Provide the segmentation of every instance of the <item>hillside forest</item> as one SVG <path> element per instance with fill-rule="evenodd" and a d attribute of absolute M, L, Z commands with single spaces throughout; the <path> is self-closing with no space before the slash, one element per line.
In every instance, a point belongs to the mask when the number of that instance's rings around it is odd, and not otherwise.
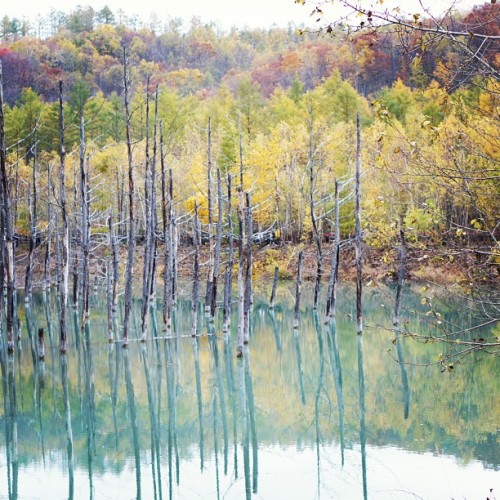
<path fill-rule="evenodd" d="M 186 29 L 179 20 L 151 18 L 147 24 L 104 8 L 79 7 L 68 13 L 54 11 L 34 24 L 4 15 L 0 25 L 0 58 L 2 70 L 3 170 L 2 234 L 16 246 L 17 284 L 23 282 L 25 266 L 47 271 L 58 262 L 76 277 L 85 264 L 96 275 L 107 266 L 109 233 L 128 255 L 127 270 L 132 271 L 135 244 L 154 240 L 161 248 L 173 234 L 174 245 L 207 247 L 217 253 L 215 233 L 222 235 L 222 243 L 239 241 L 238 210 L 243 192 L 252 211 L 249 228 L 254 243 L 269 244 L 274 248 L 312 244 L 325 264 L 336 229 L 347 252 L 355 231 L 354 177 L 357 147 L 357 116 L 360 130 L 362 240 L 367 251 L 377 252 L 381 265 L 394 266 L 402 232 L 411 257 L 435 267 L 457 264 L 459 286 L 468 294 L 475 283 L 496 282 L 500 260 L 499 231 L 499 100 L 498 3 L 485 3 L 453 17 L 454 26 L 488 35 L 490 39 L 471 39 L 470 46 L 492 72 L 483 72 L 484 67 L 448 37 L 433 45 L 419 30 L 408 30 L 404 36 L 383 28 L 346 34 L 338 26 L 317 32 L 295 27 L 224 30 L 195 18 Z M 168 220 L 175 224 L 175 232 L 167 234 L 162 225 Z M 337 199 L 338 223 L 334 219 Z"/>

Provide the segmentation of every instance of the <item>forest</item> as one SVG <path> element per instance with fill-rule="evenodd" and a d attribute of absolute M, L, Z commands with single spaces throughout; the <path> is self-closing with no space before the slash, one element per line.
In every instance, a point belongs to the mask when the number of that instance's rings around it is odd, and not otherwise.
<path fill-rule="evenodd" d="M 402 243 L 410 254 L 406 265 L 418 280 L 421 263 L 446 276 L 467 295 L 499 278 L 499 154 L 498 5 L 487 2 L 466 13 L 454 13 L 452 29 L 476 34 L 465 47 L 446 37 L 437 41 L 418 29 L 398 33 L 382 28 L 343 34 L 341 27 L 331 25 L 317 31 L 293 27 L 226 31 L 195 18 L 186 30 L 179 20 L 141 22 L 105 8 L 78 7 L 69 13 L 54 11 L 33 26 L 22 20 L 3 16 L 0 48 L 2 96 L 2 186 L 3 282 L 31 290 L 34 280 L 46 287 L 54 280 L 65 289 L 71 272 L 74 300 L 87 296 L 90 276 L 111 283 L 113 304 L 125 285 L 125 300 L 132 301 L 134 268 L 143 271 L 143 297 L 147 297 L 160 270 L 172 289 L 185 260 L 197 279 L 208 272 L 207 286 L 225 273 L 219 268 L 237 263 L 233 245 L 239 248 L 239 273 L 272 275 L 278 264 L 281 278 L 294 278 L 297 256 L 290 265 L 290 245 L 311 250 L 306 272 L 320 285 L 330 267 L 339 266 L 340 247 L 351 260 L 356 230 L 355 167 L 362 164 L 359 235 L 376 280 L 397 278 L 397 250 Z M 252 243 L 265 248 L 264 258 L 251 262 Z M 187 247 L 187 256 L 179 263 L 173 255 Z M 427 19 L 411 21 L 425 29 Z"/>
<path fill-rule="evenodd" d="M 68 12 L 54 11 L 30 21 L 4 15 L 0 22 L 0 422 L 0 496 L 14 500 L 31 497 L 108 498 L 136 498 L 332 498 L 493 498 L 498 480 L 498 365 L 500 349 L 500 54 L 500 9 L 494 0 L 465 11 L 455 10 L 456 2 L 439 18 L 428 10 L 408 15 L 375 1 L 368 10 L 358 1 L 338 0 L 351 14 L 336 19 L 323 16 L 324 1 L 294 0 L 312 11 L 312 25 L 228 30 L 194 17 L 187 27 L 180 19 L 126 17 L 125 12 L 79 6 Z"/>

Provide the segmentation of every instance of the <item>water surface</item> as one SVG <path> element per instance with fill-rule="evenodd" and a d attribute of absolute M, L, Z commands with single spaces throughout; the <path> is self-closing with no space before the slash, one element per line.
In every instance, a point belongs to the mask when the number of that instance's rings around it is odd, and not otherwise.
<path fill-rule="evenodd" d="M 53 296 L 35 295 L 32 308 L 19 307 L 21 339 L 13 360 L 2 358 L 2 386 L 0 414 L 0 498 L 120 498 L 261 498 L 265 499 L 354 498 L 482 498 L 499 493 L 498 400 L 498 360 L 470 355 L 452 370 L 443 371 L 435 360 L 449 348 L 440 344 L 425 345 L 407 338 L 393 344 L 391 290 L 378 288 L 365 294 L 365 327 L 362 339 L 356 333 L 353 293 L 349 286 L 340 290 L 336 322 L 328 324 L 308 306 L 309 296 L 305 293 L 298 331 L 293 329 L 293 291 L 281 288 L 274 312 L 267 307 L 267 298 L 257 293 L 253 305 L 251 341 L 242 359 L 235 358 L 236 317 L 228 340 L 218 326 L 202 322 L 202 335 L 195 339 L 190 336 L 190 301 L 179 298 L 174 317 L 175 338 L 158 338 L 161 311 L 156 311 L 147 344 L 132 341 L 127 349 L 107 342 L 107 321 L 103 295 L 94 295 L 89 330 L 81 332 L 78 312 L 72 310 L 68 355 L 58 354 L 57 304 Z M 432 321 L 409 311 L 424 311 L 420 294 L 406 289 L 403 315 L 407 328 L 421 333 L 432 327 Z M 442 303 L 440 317 L 445 322 L 466 325 L 468 320 L 459 302 Z M 35 334 L 40 326 L 46 331 L 46 361 L 37 360 Z M 140 315 L 138 302 L 132 322 L 137 327 Z"/>

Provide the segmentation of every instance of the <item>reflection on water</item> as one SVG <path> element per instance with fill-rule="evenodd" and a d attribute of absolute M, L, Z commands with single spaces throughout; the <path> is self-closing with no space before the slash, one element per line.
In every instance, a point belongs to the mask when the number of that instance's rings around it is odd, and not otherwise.
<path fill-rule="evenodd" d="M 499 451 L 496 430 L 499 413 L 497 359 L 463 363 L 453 372 L 443 372 L 434 363 L 443 346 L 417 344 L 400 336 L 393 342 L 391 313 L 382 305 L 391 300 L 389 291 L 377 290 L 365 298 L 365 332 L 362 338 L 356 335 L 351 289 L 339 290 L 336 317 L 324 325 L 320 314 L 304 306 L 299 328 L 294 330 L 292 295 L 281 289 L 273 311 L 256 295 L 252 315 L 251 341 L 240 358 L 236 358 L 235 332 L 227 339 L 219 322 L 204 325 L 200 315 L 200 338 L 191 338 L 191 303 L 179 298 L 172 320 L 173 339 L 153 338 L 145 344 L 131 341 L 128 350 L 107 342 L 108 331 L 105 301 L 95 296 L 89 328 L 81 331 L 78 312 L 74 312 L 67 356 L 60 356 L 57 346 L 57 304 L 54 297 L 36 296 L 32 308 L 19 311 L 22 333 L 14 359 L 1 356 L 2 384 L 0 415 L 0 497 L 16 498 L 253 498 L 291 499 L 298 498 L 486 498 L 491 487 L 498 497 Z M 37 355 L 37 329 L 45 329 L 45 360 Z M 417 309 L 421 298 L 406 291 L 406 309 Z M 407 317 L 413 329 L 422 331 L 428 326 L 417 318 Z M 457 312 L 446 310 L 447 320 L 462 321 Z M 137 323 L 140 305 L 136 302 L 132 320 Z"/>

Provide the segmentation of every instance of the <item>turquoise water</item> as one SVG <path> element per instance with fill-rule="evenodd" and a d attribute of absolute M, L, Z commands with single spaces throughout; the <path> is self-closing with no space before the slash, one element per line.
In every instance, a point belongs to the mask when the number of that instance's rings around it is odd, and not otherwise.
<path fill-rule="evenodd" d="M 498 434 L 498 358 L 472 354 L 448 371 L 435 361 L 453 348 L 439 343 L 423 344 L 407 337 L 395 343 L 391 329 L 393 292 L 380 286 L 364 294 L 364 338 L 356 337 L 353 291 L 348 285 L 340 290 L 336 324 L 328 324 L 306 304 L 311 302 L 306 289 L 298 330 L 293 329 L 293 289 L 280 288 L 274 312 L 267 307 L 267 295 L 256 294 L 253 306 L 251 340 L 242 359 L 236 359 L 234 317 L 231 338 L 225 338 L 218 322 L 208 326 L 201 312 L 202 336 L 191 339 L 190 301 L 179 296 L 174 319 L 175 338 L 163 339 L 152 321 L 147 344 L 132 340 L 127 350 L 119 342 L 108 344 L 104 295 L 93 295 L 89 331 L 80 332 L 79 313 L 70 309 L 69 354 L 59 355 L 57 309 L 54 297 L 36 294 L 31 308 L 19 307 L 21 340 L 12 361 L 3 358 L 0 421 L 0 498 L 80 498 L 113 499 L 138 498 L 227 499 L 254 498 L 272 499 L 355 498 L 484 498 L 500 493 Z M 403 316 L 406 329 L 423 334 L 448 324 L 470 326 L 471 312 L 457 299 L 444 296 L 432 298 L 439 317 L 427 315 L 419 291 L 405 290 Z M 46 361 L 38 362 L 33 337 L 40 326 L 46 331 Z M 132 324 L 137 328 L 140 312 L 136 302 Z"/>

